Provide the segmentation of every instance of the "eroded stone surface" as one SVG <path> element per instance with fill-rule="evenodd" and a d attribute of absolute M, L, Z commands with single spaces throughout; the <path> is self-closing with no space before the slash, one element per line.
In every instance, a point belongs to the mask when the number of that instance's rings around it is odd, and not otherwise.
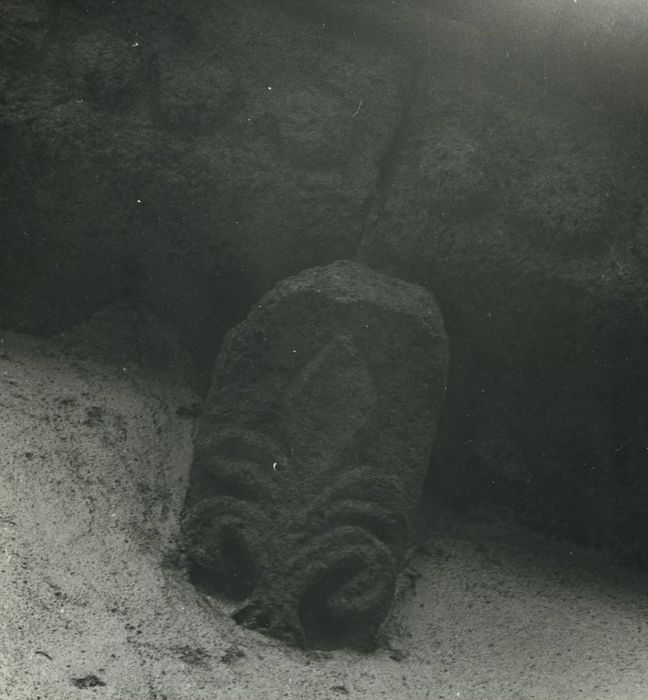
<path fill-rule="evenodd" d="M 410 534 L 413 512 L 426 471 L 445 389 L 448 351 L 442 320 L 433 297 L 423 289 L 383 276 L 355 263 L 339 262 L 327 267 L 311 269 L 278 285 L 227 337 L 218 362 L 196 445 L 184 529 L 195 582 L 243 602 L 234 619 L 249 626 L 298 645 L 324 647 L 369 646 L 391 600 L 397 573 Z"/>
<path fill-rule="evenodd" d="M 366 265 L 430 289 L 440 303 L 453 345 L 453 366 L 443 425 L 435 442 L 430 491 L 462 507 L 498 503 L 536 527 L 613 551 L 626 561 L 648 566 L 646 381 L 648 373 L 648 245 L 646 93 L 648 4 L 635 1 L 446 0 L 298 0 L 226 2 L 142 0 L 138 2 L 6 0 L 0 4 L 0 197 L 4 223 L 0 241 L 0 326 L 41 334 L 65 330 L 118 301 L 159 315 L 163 326 L 177 326 L 178 345 L 197 360 L 201 382 L 226 329 L 279 280 L 307 268 L 357 255 Z"/>

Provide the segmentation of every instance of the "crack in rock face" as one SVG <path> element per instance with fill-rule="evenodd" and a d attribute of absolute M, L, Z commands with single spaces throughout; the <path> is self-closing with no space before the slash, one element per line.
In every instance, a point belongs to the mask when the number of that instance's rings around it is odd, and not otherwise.
<path fill-rule="evenodd" d="M 219 357 L 197 438 L 183 529 L 194 584 L 242 603 L 233 618 L 241 624 L 301 647 L 332 648 L 343 646 L 370 649 L 391 602 L 399 569 L 410 537 L 415 506 L 421 490 L 445 392 L 449 346 L 435 298 L 422 288 L 384 276 L 356 263 L 340 262 L 321 268 L 312 268 L 277 285 L 227 337 Z"/>

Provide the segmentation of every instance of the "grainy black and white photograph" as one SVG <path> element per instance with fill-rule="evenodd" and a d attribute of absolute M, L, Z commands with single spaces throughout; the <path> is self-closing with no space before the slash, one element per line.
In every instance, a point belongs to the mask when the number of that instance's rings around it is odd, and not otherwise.
<path fill-rule="evenodd" d="M 644 0 L 0 0 L 0 700 L 643 700 L 648 697 L 648 2 Z"/>

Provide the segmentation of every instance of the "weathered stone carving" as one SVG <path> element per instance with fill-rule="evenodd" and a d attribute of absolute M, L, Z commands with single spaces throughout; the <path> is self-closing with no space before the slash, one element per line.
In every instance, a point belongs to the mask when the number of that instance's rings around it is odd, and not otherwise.
<path fill-rule="evenodd" d="M 410 534 L 414 506 L 419 496 L 445 390 L 448 348 L 441 317 L 433 297 L 421 288 L 378 274 L 356 263 L 342 262 L 309 270 L 279 283 L 225 339 L 199 431 L 186 506 L 184 534 L 195 583 L 244 602 L 233 617 L 240 623 L 295 644 L 323 648 L 370 645 L 392 599 L 397 574 Z"/>

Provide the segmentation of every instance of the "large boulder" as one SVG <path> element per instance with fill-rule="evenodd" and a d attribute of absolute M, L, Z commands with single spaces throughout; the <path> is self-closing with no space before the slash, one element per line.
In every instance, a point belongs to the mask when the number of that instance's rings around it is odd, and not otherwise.
<path fill-rule="evenodd" d="M 354 254 L 379 173 L 379 161 L 398 119 L 408 60 L 384 50 L 262 3 L 239 3 L 236 8 L 205 2 L 72 3 L 30 0 L 2 5 L 1 45 L 6 70 L 0 81 L 0 129 L 3 169 L 0 179 L 0 199 L 3 203 L 3 236 L 0 263 L 1 323 L 32 332 L 57 332 L 125 296 L 143 303 L 182 328 L 188 346 L 208 349 L 212 361 L 215 341 L 255 299 L 288 274 Z"/>
<path fill-rule="evenodd" d="M 473 53 L 449 62 L 447 54 L 434 55 L 423 62 L 381 204 L 375 208 L 360 249 L 365 263 L 433 289 L 444 312 L 453 350 L 449 400 L 430 475 L 430 487 L 461 505 L 494 501 L 512 508 L 533 524 L 612 549 L 630 561 L 647 561 L 648 524 L 643 514 L 648 487 L 645 453 L 646 430 L 641 421 L 648 404 L 646 388 L 648 324 L 646 311 L 648 218 L 645 201 L 648 176 L 643 126 L 607 112 L 591 95 L 570 98 L 555 90 L 542 73 L 534 78 L 527 65 L 491 54 L 486 42 L 472 36 Z"/>
<path fill-rule="evenodd" d="M 185 538 L 194 580 L 204 587 L 246 602 L 235 614 L 235 620 L 294 644 L 329 648 L 346 645 L 370 646 L 391 602 L 399 568 L 412 534 L 415 508 L 421 493 L 445 390 L 448 359 L 447 340 L 439 311 L 432 296 L 421 288 L 376 273 L 358 264 L 339 262 L 324 268 L 313 268 L 283 282 L 259 302 L 244 322 L 229 332 L 220 354 L 198 433 L 186 505 Z"/>

